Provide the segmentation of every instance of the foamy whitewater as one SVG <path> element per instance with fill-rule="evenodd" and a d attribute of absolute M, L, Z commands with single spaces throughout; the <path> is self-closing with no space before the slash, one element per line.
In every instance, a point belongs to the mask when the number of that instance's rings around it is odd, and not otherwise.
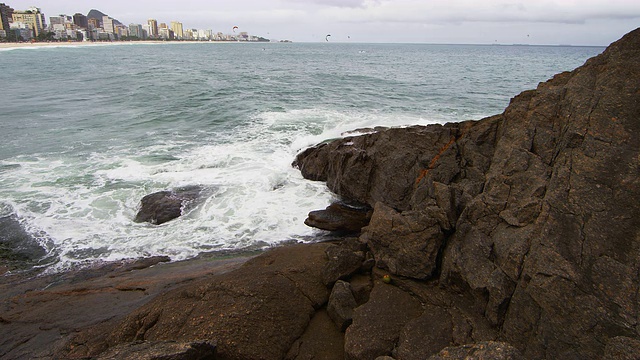
<path fill-rule="evenodd" d="M 322 183 L 305 180 L 291 164 L 296 154 L 305 148 L 359 128 L 439 123 L 476 119 L 502 112 L 512 97 L 559 72 L 571 70 L 604 49 L 597 47 L 347 44 L 323 43 L 212 44 L 205 43 L 16 49 L 0 51 L 0 83 L 4 89 L 0 105 L 0 218 L 14 218 L 48 253 L 38 264 L 55 271 L 100 261 L 168 254 L 174 261 L 192 257 L 204 251 L 264 248 L 290 240 L 311 241 L 322 233 L 303 224 L 308 212 L 326 207 L 335 197 Z M 191 185 L 204 186 L 206 196 L 180 218 L 158 226 L 133 222 L 141 198 L 149 193 Z"/>

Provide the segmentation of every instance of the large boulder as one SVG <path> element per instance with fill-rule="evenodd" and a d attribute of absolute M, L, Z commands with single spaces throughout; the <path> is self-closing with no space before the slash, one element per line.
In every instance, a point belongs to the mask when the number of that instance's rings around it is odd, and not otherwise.
<path fill-rule="evenodd" d="M 458 124 L 448 124 L 444 126 L 437 125 L 427 127 L 417 126 L 400 129 L 396 128 L 357 137 L 349 137 L 311 148 L 299 154 L 293 164 L 299 168 L 305 178 L 326 181 L 329 189 L 348 199 L 373 206 L 378 202 L 382 202 L 391 207 L 400 210 L 408 210 L 414 186 L 419 173 L 430 166 L 433 158 L 442 155 L 443 149 L 448 149 L 459 134 Z"/>

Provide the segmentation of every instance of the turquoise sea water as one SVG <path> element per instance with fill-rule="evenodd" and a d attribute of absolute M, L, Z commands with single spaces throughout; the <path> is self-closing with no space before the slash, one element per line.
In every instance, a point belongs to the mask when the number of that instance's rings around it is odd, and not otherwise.
<path fill-rule="evenodd" d="M 55 271 L 95 261 L 165 254 L 178 261 L 205 251 L 270 246 L 288 240 L 307 241 L 320 233 L 303 225 L 307 212 L 328 206 L 333 197 L 323 184 L 307 181 L 290 164 L 298 152 L 325 139 L 341 136 L 357 128 L 438 123 L 476 119 L 502 112 L 512 97 L 559 72 L 571 70 L 604 50 L 599 47 L 570 47 L 386 44 L 209 43 L 195 44 L 130 44 L 0 50 L 0 83 L 4 91 L 0 99 L 0 218 L 13 217 L 49 254 L 42 263 Z M 208 196 L 180 219 L 157 226 L 132 222 L 141 198 L 150 192 L 197 184 L 206 188 Z"/>

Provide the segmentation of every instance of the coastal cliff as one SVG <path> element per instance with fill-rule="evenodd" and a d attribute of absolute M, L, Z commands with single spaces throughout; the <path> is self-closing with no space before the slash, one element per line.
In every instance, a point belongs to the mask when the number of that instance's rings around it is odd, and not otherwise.
<path fill-rule="evenodd" d="M 164 291 L 155 286 L 152 299 L 130 301 L 127 308 L 78 325 L 38 343 L 33 335 L 13 335 L 14 343 L 0 342 L 7 358 L 192 359 L 377 359 L 463 359 L 467 357 L 502 359 L 633 359 L 640 351 L 640 87 L 640 29 L 636 29 L 574 71 L 558 74 L 552 79 L 513 98 L 504 113 L 480 120 L 422 127 L 394 128 L 325 143 L 301 152 L 294 163 L 308 180 L 326 181 L 328 187 L 347 202 L 363 203 L 373 208 L 369 223 L 357 235 L 338 242 L 289 245 L 276 248 L 225 271 L 203 271 Z M 12 293 L 0 321 L 4 333 L 38 331 L 36 319 L 28 328 L 20 317 L 37 305 L 28 299 L 45 298 L 51 312 L 70 299 L 55 299 L 56 286 L 26 294 Z M 59 296 L 107 296 L 113 284 L 91 288 L 79 280 Z M 131 286 L 137 292 L 143 285 Z"/>
<path fill-rule="evenodd" d="M 440 289 L 473 297 L 473 304 L 495 333 L 491 336 L 516 346 L 526 358 L 598 358 L 621 337 L 638 339 L 640 254 L 640 208 L 636 205 L 640 192 L 640 30 L 635 30 L 572 72 L 561 73 L 534 89 L 517 95 L 502 114 L 474 122 L 391 130 L 331 142 L 308 150 L 298 156 L 295 163 L 306 178 L 325 181 L 331 190 L 342 196 L 374 206 L 372 220 L 359 239 L 368 246 L 376 261 L 376 265 L 398 276 L 437 282 Z M 491 340 L 484 335 L 473 340 Z M 430 294 L 420 300 L 429 303 Z"/>

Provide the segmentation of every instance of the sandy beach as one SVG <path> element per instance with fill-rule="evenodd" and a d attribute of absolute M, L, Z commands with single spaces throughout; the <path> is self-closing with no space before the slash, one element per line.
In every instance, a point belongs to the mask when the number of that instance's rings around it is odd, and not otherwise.
<path fill-rule="evenodd" d="M 124 45 L 147 44 L 178 44 L 193 43 L 204 44 L 227 43 L 236 43 L 236 41 L 166 41 L 148 40 L 146 41 L 125 41 L 103 42 L 91 42 L 87 41 L 77 42 L 39 42 L 31 43 L 27 42 L 21 43 L 0 43 L 0 50 L 20 49 L 27 48 L 58 47 L 63 47 L 70 46 L 68 47 L 87 46 L 101 46 Z"/>

